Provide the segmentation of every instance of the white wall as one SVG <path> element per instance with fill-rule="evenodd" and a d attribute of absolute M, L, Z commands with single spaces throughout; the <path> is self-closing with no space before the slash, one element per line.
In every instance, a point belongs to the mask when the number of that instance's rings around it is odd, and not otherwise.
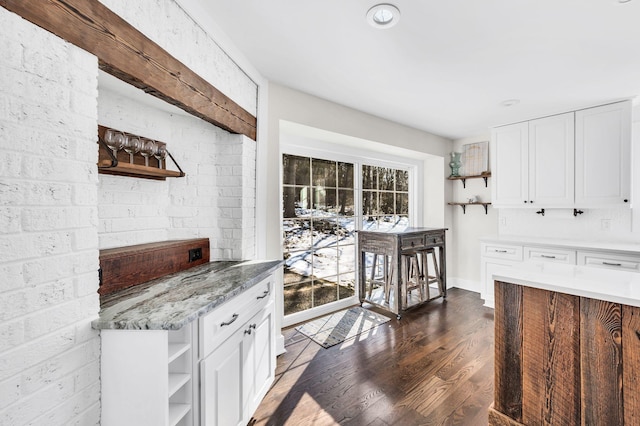
<path fill-rule="evenodd" d="M 498 210 L 489 206 L 487 214 L 481 206 L 467 206 L 465 214 L 460 206 L 452 206 L 452 241 L 451 248 L 448 252 L 452 258 L 451 267 L 448 271 L 451 284 L 457 287 L 473 291 L 480 292 L 480 245 L 478 238 L 484 236 L 497 234 Z M 483 179 L 467 179 L 465 189 L 461 181 L 453 181 L 453 191 L 452 202 L 464 202 L 476 195 L 481 202 L 491 202 L 491 191 L 492 179 L 489 177 L 486 188 Z M 453 145 L 453 151 L 462 152 L 465 144 L 478 142 L 489 141 L 491 135 L 487 134 L 476 137 L 456 140 Z"/>
<path fill-rule="evenodd" d="M 99 337 L 89 324 L 99 310 L 98 294 L 97 181 L 95 138 L 96 133 L 97 65 L 96 58 L 0 8 L 0 35 L 2 54 L 0 58 L 0 230 L 0 425 L 40 424 L 44 425 L 95 424 L 99 422 Z"/>
<path fill-rule="evenodd" d="M 112 111 L 98 110 L 98 59 L 0 7 L 0 232 L 0 424 L 15 426 L 30 424 L 55 425 L 88 425 L 100 423 L 99 334 L 89 326 L 98 313 L 98 256 L 100 247 L 184 237 L 213 236 L 214 258 L 232 258 L 255 252 L 255 142 L 240 136 L 231 136 L 198 119 L 131 107 L 126 99 L 100 92 L 101 101 L 122 103 Z M 104 1 L 131 22 L 246 109 L 255 113 L 257 85 L 171 0 L 132 2 Z M 97 128 L 99 115 L 101 123 L 166 141 L 188 177 L 162 182 L 97 174 Z M 130 220 L 140 214 L 145 220 Z"/>

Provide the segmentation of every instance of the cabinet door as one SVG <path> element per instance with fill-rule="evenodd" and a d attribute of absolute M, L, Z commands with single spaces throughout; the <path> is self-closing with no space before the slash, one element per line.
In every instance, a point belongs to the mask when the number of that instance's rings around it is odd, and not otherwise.
<path fill-rule="evenodd" d="M 524 122 L 495 128 L 492 129 L 491 144 L 490 150 L 492 162 L 492 203 L 496 206 L 526 206 L 529 198 L 528 191 L 528 124 Z"/>
<path fill-rule="evenodd" d="M 574 197 L 574 112 L 529 121 L 528 153 L 529 167 L 529 204 L 540 207 L 573 207 Z"/>
<path fill-rule="evenodd" d="M 249 413 L 253 414 L 264 397 L 273 382 L 275 375 L 275 364 L 276 360 L 275 351 L 275 334 L 274 311 L 274 304 L 272 301 L 256 318 L 253 336 L 252 349 L 250 353 L 253 358 L 251 362 L 253 369 L 251 376 L 252 384 L 252 389 L 250 401 L 251 405 Z"/>
<path fill-rule="evenodd" d="M 201 410 L 202 424 L 206 426 L 234 426 L 247 424 L 243 420 L 243 393 L 244 353 L 244 337 L 242 333 L 236 332 L 200 363 L 201 387 Z"/>
<path fill-rule="evenodd" d="M 576 193 L 575 202 L 578 207 L 591 207 L 621 205 L 630 205 L 630 165 L 631 159 L 630 144 L 631 104 L 627 101 L 583 110 L 576 112 Z"/>

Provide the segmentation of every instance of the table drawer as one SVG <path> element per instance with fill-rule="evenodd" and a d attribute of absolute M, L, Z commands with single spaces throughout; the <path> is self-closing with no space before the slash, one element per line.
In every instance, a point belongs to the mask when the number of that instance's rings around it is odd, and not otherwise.
<path fill-rule="evenodd" d="M 584 251 L 578 251 L 577 256 L 577 264 L 580 265 L 621 270 L 632 272 L 640 272 L 640 256 L 609 254 L 588 252 Z"/>
<path fill-rule="evenodd" d="M 411 249 L 415 249 L 420 248 L 425 246 L 425 238 L 424 234 L 419 236 L 403 236 L 401 239 L 401 250 Z"/>
<path fill-rule="evenodd" d="M 512 260 L 518 261 L 522 261 L 523 257 L 523 247 L 516 245 L 501 244 L 485 243 L 481 243 L 481 255 L 487 257 Z"/>
<path fill-rule="evenodd" d="M 576 251 L 574 250 L 555 249 L 532 247 L 524 247 L 524 257 L 525 261 L 539 261 L 559 263 L 576 265 Z"/>
<path fill-rule="evenodd" d="M 200 318 L 200 325 L 199 329 L 200 337 L 200 356 L 205 357 L 235 332 L 248 320 L 265 306 L 273 297 L 273 278 L 268 278 L 228 301 L 208 314 Z"/>

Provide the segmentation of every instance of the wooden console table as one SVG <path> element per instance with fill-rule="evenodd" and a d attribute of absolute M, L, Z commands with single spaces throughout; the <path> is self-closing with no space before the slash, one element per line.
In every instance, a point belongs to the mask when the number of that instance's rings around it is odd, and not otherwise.
<path fill-rule="evenodd" d="M 400 319 L 402 312 L 407 309 L 439 297 L 446 297 L 446 255 L 445 234 L 446 228 L 408 228 L 403 231 L 358 231 L 358 243 L 360 255 L 359 285 L 360 303 L 367 302 L 392 312 Z M 437 280 L 438 294 L 434 297 L 429 297 L 425 299 L 417 299 L 408 295 L 406 282 L 407 268 L 404 257 L 416 253 L 432 253 L 433 262 L 437 262 L 434 268 L 437 272 Z M 375 291 L 373 290 L 374 284 L 372 278 L 367 279 L 367 273 L 374 267 L 366 263 L 368 254 L 370 259 L 377 259 L 381 256 L 384 268 L 383 280 L 379 282 L 382 286 Z M 393 271 L 400 271 L 399 275 Z"/>

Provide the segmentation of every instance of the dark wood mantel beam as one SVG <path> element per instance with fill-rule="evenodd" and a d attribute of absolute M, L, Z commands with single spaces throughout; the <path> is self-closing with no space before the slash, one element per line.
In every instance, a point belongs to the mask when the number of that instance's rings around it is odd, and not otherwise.
<path fill-rule="evenodd" d="M 0 0 L 0 5 L 33 23 L 98 57 L 100 68 L 110 74 L 190 113 L 230 132 L 243 134 L 256 141 L 256 117 L 245 110 L 162 48 L 97 0 Z"/>

